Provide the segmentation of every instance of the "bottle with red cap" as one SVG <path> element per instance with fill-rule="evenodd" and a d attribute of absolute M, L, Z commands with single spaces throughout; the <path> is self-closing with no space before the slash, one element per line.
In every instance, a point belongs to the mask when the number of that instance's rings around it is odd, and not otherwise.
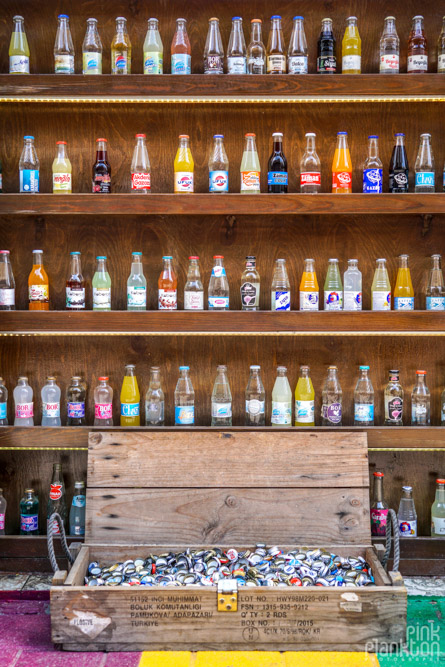
<path fill-rule="evenodd" d="M 92 175 L 92 193 L 111 193 L 111 169 L 107 155 L 107 139 L 103 138 L 99 138 L 95 141 L 97 145 L 96 150 L 96 160 L 93 166 Z"/>
<path fill-rule="evenodd" d="M 260 180 L 261 168 L 256 146 L 256 135 L 253 133 L 245 133 L 245 145 L 240 168 L 241 180 L 241 193 L 250 194 L 260 194 Z"/>
<path fill-rule="evenodd" d="M 200 274 L 199 260 L 199 256 L 189 256 L 189 264 L 186 283 L 184 289 L 184 310 L 204 310 L 204 292 Z"/>
<path fill-rule="evenodd" d="M 179 144 L 174 163 L 174 193 L 194 193 L 194 162 L 190 148 L 189 139 L 189 135 L 179 135 Z"/>
<path fill-rule="evenodd" d="M 431 509 L 431 537 L 445 537 L 445 479 L 436 479 L 436 489 L 435 500 Z"/>
<path fill-rule="evenodd" d="M 386 536 L 386 527 L 388 511 L 388 504 L 385 502 L 383 494 L 383 484 L 384 474 L 381 472 L 373 472 L 374 482 L 374 494 L 370 509 L 371 525 L 371 536 Z"/>
<path fill-rule="evenodd" d="M 151 188 L 151 182 L 150 163 L 146 143 L 146 134 L 135 134 L 136 144 L 134 149 L 131 167 L 131 192 L 137 193 L 148 194 Z"/>
<path fill-rule="evenodd" d="M 57 153 L 52 165 L 53 181 L 53 194 L 71 194 L 72 190 L 72 169 L 70 160 L 68 159 L 66 147 L 68 143 L 65 141 L 56 141 L 57 149 Z"/>
<path fill-rule="evenodd" d="M 53 513 L 58 513 L 62 520 L 63 525 L 65 526 L 67 516 L 67 512 L 65 488 L 62 471 L 62 465 L 56 462 L 53 466 L 53 473 L 50 487 L 47 510 L 47 531 L 50 528 L 49 521 Z M 59 524 L 57 520 L 53 520 L 53 534 L 60 534 Z"/>
<path fill-rule="evenodd" d="M 99 383 L 94 392 L 95 412 L 94 425 L 103 427 L 106 426 L 113 426 L 113 413 L 112 409 L 113 393 L 112 387 L 108 385 L 109 377 L 107 376 L 103 376 L 98 378 Z"/>

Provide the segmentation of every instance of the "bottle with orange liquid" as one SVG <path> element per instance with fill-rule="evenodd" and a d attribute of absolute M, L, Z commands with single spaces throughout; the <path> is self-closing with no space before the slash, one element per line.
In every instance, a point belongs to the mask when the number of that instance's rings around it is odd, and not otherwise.
<path fill-rule="evenodd" d="M 315 259 L 306 259 L 304 262 L 304 269 L 300 284 L 300 311 L 306 311 L 319 310 L 319 287 L 315 270 Z"/>
<path fill-rule="evenodd" d="M 177 278 L 172 265 L 173 256 L 163 256 L 163 268 L 158 281 L 158 310 L 177 310 Z"/>
<path fill-rule="evenodd" d="M 28 279 L 29 306 L 29 310 L 49 310 L 49 282 L 48 277 L 43 265 L 43 250 L 33 250 L 33 266 Z"/>
<path fill-rule="evenodd" d="M 332 192 L 337 194 L 348 193 L 352 193 L 352 164 L 347 139 L 347 132 L 337 132 L 337 143 L 332 166 L 332 173 L 333 177 L 332 186 Z"/>
<path fill-rule="evenodd" d="M 397 276 L 396 285 L 394 291 L 394 310 L 414 310 L 414 292 L 408 263 L 409 255 L 399 255 L 399 266 Z"/>

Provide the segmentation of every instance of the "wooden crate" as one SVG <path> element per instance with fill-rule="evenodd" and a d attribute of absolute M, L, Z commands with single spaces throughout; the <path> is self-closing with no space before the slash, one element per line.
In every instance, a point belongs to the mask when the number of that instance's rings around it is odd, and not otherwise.
<path fill-rule="evenodd" d="M 86 539 L 67 578 L 59 575 L 51 591 L 52 640 L 69 650 L 129 650 L 168 649 L 373 650 L 389 648 L 405 640 L 407 596 L 401 575 L 384 572 L 370 538 L 367 439 L 366 433 L 283 433 L 265 432 L 125 432 L 91 433 L 89 438 Z M 371 564 L 377 585 L 363 588 L 340 587 L 238 588 L 237 611 L 217 611 L 217 587 L 84 587 L 84 578 L 90 560 L 104 565 L 140 556 L 193 546 L 251 547 L 259 542 L 291 548 L 307 545 L 324 546 L 341 555 L 363 555 Z"/>

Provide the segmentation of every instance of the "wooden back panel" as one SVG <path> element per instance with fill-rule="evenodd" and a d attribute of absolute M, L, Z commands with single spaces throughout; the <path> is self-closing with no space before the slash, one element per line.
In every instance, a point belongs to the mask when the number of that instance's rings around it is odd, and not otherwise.
<path fill-rule="evenodd" d="M 155 432 L 90 432 L 89 447 L 86 529 L 86 541 L 119 544 L 228 544 L 243 545 L 255 542 L 309 544 L 370 544 L 367 445 L 366 433 L 275 433 L 271 432 Z"/>

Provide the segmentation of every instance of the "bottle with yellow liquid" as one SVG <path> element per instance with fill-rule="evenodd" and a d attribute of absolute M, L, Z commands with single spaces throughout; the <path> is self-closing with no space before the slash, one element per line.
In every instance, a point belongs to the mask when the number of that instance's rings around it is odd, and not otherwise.
<path fill-rule="evenodd" d="M 127 29 L 127 25 L 126 18 L 122 17 L 116 17 L 116 33 L 111 44 L 111 73 L 117 75 L 124 75 L 131 74 L 131 44 Z"/>
<path fill-rule="evenodd" d="M 140 394 L 137 381 L 135 374 L 135 365 L 126 365 L 125 370 L 125 375 L 123 381 L 120 397 L 121 403 L 121 407 L 120 426 L 140 426 Z"/>
<path fill-rule="evenodd" d="M 394 291 L 394 310 L 414 310 L 414 292 L 411 279 L 410 270 L 408 266 L 409 255 L 399 255 L 399 266 L 397 276 L 396 285 Z"/>
<path fill-rule="evenodd" d="M 295 391 L 295 426 L 314 426 L 315 422 L 314 417 L 315 413 L 314 408 L 314 390 L 310 376 L 310 370 L 309 366 L 303 365 L 300 368 L 300 376 L 297 383 Z"/>
<path fill-rule="evenodd" d="M 308 311 L 319 310 L 319 287 L 315 270 L 315 259 L 304 259 L 304 269 L 300 284 L 300 311 Z"/>
<path fill-rule="evenodd" d="M 9 51 L 9 73 L 25 73 L 29 74 L 29 61 L 30 53 L 24 26 L 24 18 L 18 15 L 13 17 L 13 30 L 11 37 Z"/>
<path fill-rule="evenodd" d="M 53 194 L 72 194 L 72 168 L 71 163 L 68 157 L 66 148 L 67 142 L 63 141 L 56 142 L 57 148 L 57 154 L 52 164 L 53 182 Z"/>
<path fill-rule="evenodd" d="M 189 135 L 179 135 L 179 145 L 174 162 L 174 193 L 194 193 L 194 163 L 189 144 Z"/>
<path fill-rule="evenodd" d="M 357 18 L 352 16 L 347 19 L 347 25 L 342 42 L 342 74 L 361 74 L 361 39 L 358 31 L 357 22 Z"/>

